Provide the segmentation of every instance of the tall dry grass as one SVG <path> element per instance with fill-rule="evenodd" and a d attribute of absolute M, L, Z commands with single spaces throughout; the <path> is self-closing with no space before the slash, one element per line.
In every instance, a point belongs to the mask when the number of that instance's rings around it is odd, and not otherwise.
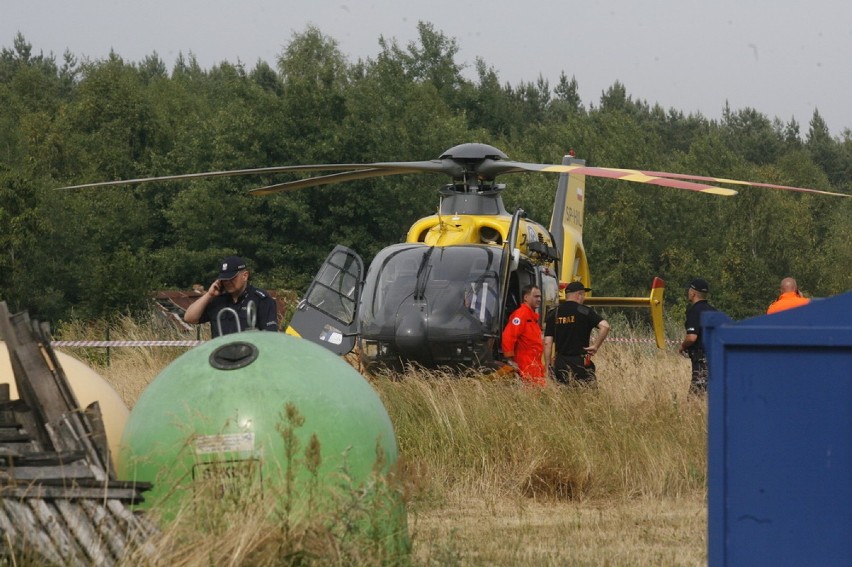
<path fill-rule="evenodd" d="M 551 384 L 545 391 L 532 390 L 514 382 L 484 381 L 474 376 L 423 375 L 373 379 L 395 424 L 407 479 L 417 486 L 410 501 L 415 560 L 421 564 L 476 565 L 697 565 L 706 563 L 706 407 L 703 401 L 688 398 L 689 363 L 670 352 L 661 352 L 645 345 L 609 343 L 597 357 L 598 390 L 569 389 Z"/>
<path fill-rule="evenodd" d="M 374 381 L 394 422 L 401 450 L 412 473 L 429 479 L 429 492 L 453 490 L 507 496 L 519 494 L 538 499 L 575 500 L 650 497 L 676 497 L 704 487 L 706 417 L 703 403 L 687 399 L 684 366 L 667 354 L 641 355 L 628 345 L 609 348 L 599 358 L 599 389 L 569 389 L 554 385 L 539 392 L 512 382 L 492 382 L 470 377 L 460 379 L 449 376 L 411 375 L 400 381 L 386 379 Z"/>
<path fill-rule="evenodd" d="M 191 522 L 175 523 L 155 543 L 158 562 L 185 565 L 233 564 L 256 565 L 309 564 L 520 565 L 692 565 L 706 562 L 706 408 L 703 401 L 687 398 L 689 362 L 670 352 L 662 352 L 646 345 L 608 342 L 596 357 L 599 382 L 597 390 L 574 390 L 552 385 L 543 391 L 530 389 L 513 380 L 488 380 L 484 376 L 413 372 L 400 376 L 369 376 L 392 418 L 400 448 L 400 476 L 406 490 L 413 550 L 410 556 L 392 558 L 372 555 L 367 548 L 335 555 L 338 544 L 328 530 L 305 528 L 303 537 L 319 538 L 327 547 L 313 545 L 311 554 L 288 558 L 280 552 L 288 545 L 277 520 L 255 502 L 221 513 L 228 519 L 219 530 L 206 530 Z M 128 348 L 112 350 L 108 367 L 102 354 L 92 351 L 80 352 L 120 393 L 130 407 L 144 388 L 182 349 Z M 163 328 L 125 320 L 111 330 L 111 338 L 163 339 Z M 103 331 L 67 326 L 61 329 L 62 338 L 103 337 Z"/>

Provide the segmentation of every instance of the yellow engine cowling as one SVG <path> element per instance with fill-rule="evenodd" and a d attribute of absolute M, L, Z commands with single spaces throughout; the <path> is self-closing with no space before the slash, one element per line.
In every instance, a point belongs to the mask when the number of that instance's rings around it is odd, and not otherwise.
<path fill-rule="evenodd" d="M 409 230 L 406 241 L 410 243 L 423 243 L 430 246 L 446 246 L 480 244 L 502 246 L 508 236 L 511 217 L 507 216 L 475 215 L 434 215 L 418 220 Z M 525 219 L 521 219 L 518 234 L 517 247 L 523 255 L 530 256 L 529 243 L 538 242 L 553 248 L 553 241 L 548 230 L 538 223 Z"/>

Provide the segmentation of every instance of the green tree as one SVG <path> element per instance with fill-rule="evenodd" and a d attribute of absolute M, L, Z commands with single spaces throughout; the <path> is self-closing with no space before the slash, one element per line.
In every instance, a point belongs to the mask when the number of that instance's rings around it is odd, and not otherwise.
<path fill-rule="evenodd" d="M 483 59 L 477 58 L 475 65 L 478 78 L 478 82 L 461 104 L 462 109 L 468 118 L 470 127 L 474 129 L 482 129 L 490 136 L 497 138 L 509 135 L 513 127 L 518 121 L 515 112 L 515 103 L 512 97 L 512 89 L 510 85 L 501 85 L 498 73 L 493 67 L 489 67 Z"/>
<path fill-rule="evenodd" d="M 550 110 L 555 120 L 564 120 L 567 116 L 581 113 L 585 111 L 579 93 L 579 86 L 577 80 L 573 75 L 570 81 L 564 71 L 560 73 L 559 80 L 554 90 L 554 97 L 550 104 Z"/>
<path fill-rule="evenodd" d="M 390 42 L 382 41 L 381 44 L 384 50 L 400 61 L 409 79 L 416 83 L 428 83 L 432 85 L 440 97 L 448 106 L 453 107 L 457 105 L 459 93 L 466 82 L 461 73 L 464 67 L 455 61 L 459 49 L 456 40 L 448 37 L 435 29 L 431 23 L 420 21 L 417 26 L 418 32 L 418 41 L 409 42 L 405 51 L 400 50 L 394 41 Z"/>
<path fill-rule="evenodd" d="M 75 146 L 81 168 L 77 173 L 79 178 L 98 179 L 115 179 L 135 177 L 146 171 L 147 145 L 152 135 L 152 113 L 150 104 L 144 95 L 143 83 L 138 70 L 127 64 L 113 52 L 107 60 L 86 65 L 83 69 L 84 78 L 76 91 L 74 100 L 67 107 L 62 119 L 68 121 L 67 127 L 74 135 L 66 137 L 66 143 Z"/>
<path fill-rule="evenodd" d="M 278 66 L 283 82 L 283 112 L 286 119 L 280 134 L 287 141 L 286 153 L 303 163 L 336 161 L 337 149 L 336 134 L 338 125 L 346 116 L 346 93 L 349 83 L 348 65 L 335 40 L 323 35 L 316 27 L 310 27 L 303 33 L 295 35 L 278 60 Z"/>
<path fill-rule="evenodd" d="M 831 135 L 828 126 L 815 108 L 811 121 L 809 129 L 805 142 L 805 147 L 813 159 L 824 171 L 833 184 L 840 184 L 849 179 L 844 177 L 846 172 L 842 164 L 840 147 Z"/>
<path fill-rule="evenodd" d="M 769 119 L 763 114 L 752 108 L 747 108 L 737 111 L 732 111 L 727 105 L 723 111 L 722 130 L 725 141 L 734 151 L 748 161 L 758 164 L 770 164 L 779 158 L 784 139 L 781 133 L 776 130 Z"/>

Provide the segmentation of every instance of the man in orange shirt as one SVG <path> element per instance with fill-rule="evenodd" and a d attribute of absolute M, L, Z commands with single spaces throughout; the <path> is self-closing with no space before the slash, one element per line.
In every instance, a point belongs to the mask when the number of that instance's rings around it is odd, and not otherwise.
<path fill-rule="evenodd" d="M 542 297 L 540 289 L 533 285 L 527 285 L 522 290 L 523 304 L 510 315 L 508 323 L 503 331 L 501 344 L 504 356 L 512 366 L 516 367 L 519 372 L 525 384 L 543 387 L 546 386 L 545 369 L 542 361 L 543 347 L 542 329 L 539 323 L 539 315 L 537 311 L 541 304 Z"/>
<path fill-rule="evenodd" d="M 770 314 L 808 304 L 810 300 L 802 296 L 798 289 L 796 280 L 791 277 L 787 277 L 782 280 L 780 286 L 780 290 L 781 294 L 778 299 L 769 306 L 766 314 Z"/>

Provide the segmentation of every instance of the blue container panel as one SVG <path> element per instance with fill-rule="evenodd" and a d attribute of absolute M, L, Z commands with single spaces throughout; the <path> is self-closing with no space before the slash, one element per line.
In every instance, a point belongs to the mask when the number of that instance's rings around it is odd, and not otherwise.
<path fill-rule="evenodd" d="M 725 517 L 726 563 L 730 565 L 806 565 L 817 556 L 828 565 L 852 565 L 852 449 L 852 356 L 847 348 L 762 347 L 728 347 L 724 356 L 727 373 L 724 391 L 726 412 L 725 451 Z"/>

